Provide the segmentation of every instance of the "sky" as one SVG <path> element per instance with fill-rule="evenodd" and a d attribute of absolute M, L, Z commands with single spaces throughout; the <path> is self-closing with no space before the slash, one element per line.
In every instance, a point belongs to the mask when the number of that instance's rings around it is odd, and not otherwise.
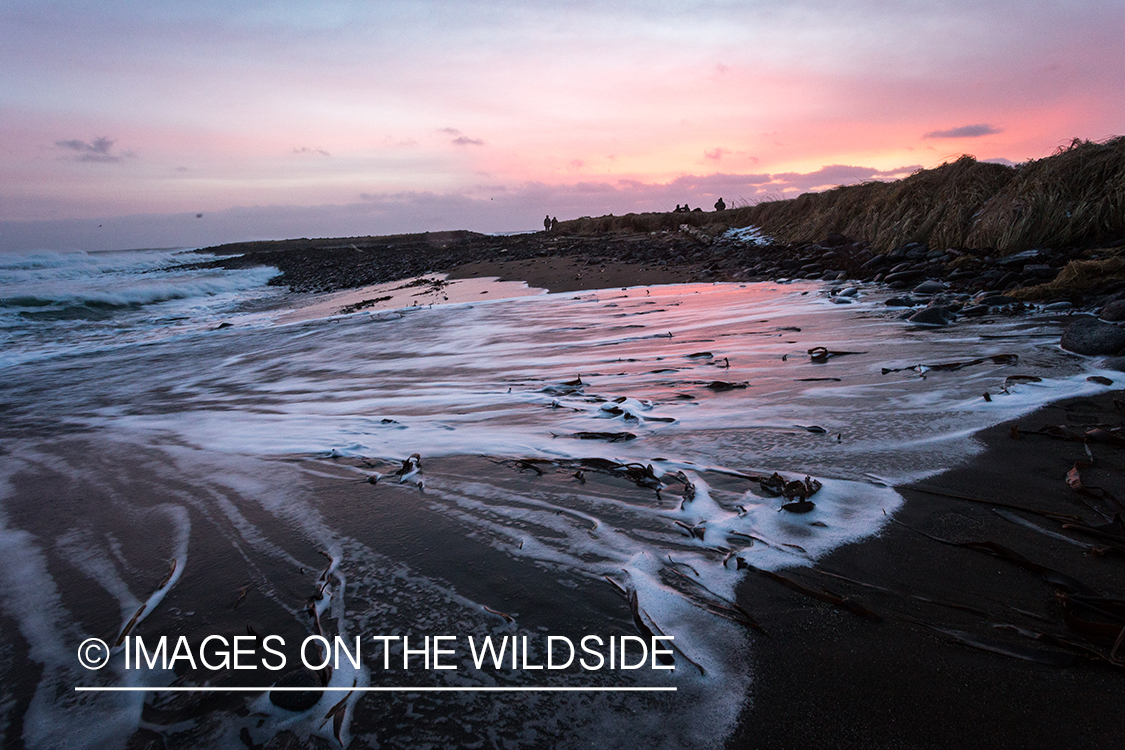
<path fill-rule="evenodd" d="M 735 206 L 873 179 L 896 179 L 965 154 L 1010 164 L 1046 156 L 1075 138 L 1098 140 L 1125 133 L 1125 3 L 1118 0 L 892 2 L 881 0 L 600 0 L 399 1 L 395 0 L 87 2 L 75 0 L 5 0 L 0 6 L 0 249 L 171 247 L 255 239 L 360 235 L 451 229 L 497 232 L 536 229 L 544 218 L 665 210 L 685 202 L 710 209 L 718 197 Z"/>

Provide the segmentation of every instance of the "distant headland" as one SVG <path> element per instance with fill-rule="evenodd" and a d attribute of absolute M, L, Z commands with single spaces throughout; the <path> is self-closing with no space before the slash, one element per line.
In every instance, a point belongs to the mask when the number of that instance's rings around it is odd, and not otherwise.
<path fill-rule="evenodd" d="M 675 211 L 566 219 L 549 231 L 501 236 L 455 230 L 391 236 L 244 242 L 201 249 L 224 257 L 210 264 L 230 267 L 269 264 L 283 271 L 275 282 L 300 292 L 333 291 L 434 273 L 519 279 L 556 291 L 676 281 L 721 281 L 790 278 L 881 281 L 904 290 L 928 278 L 965 293 L 1002 292 L 1018 300 L 1096 305 L 1125 291 L 1125 136 L 1101 142 L 1076 140 L 1049 157 L 1012 166 L 978 161 L 969 155 L 893 182 L 868 182 L 782 200 L 711 211 Z M 730 230 L 757 227 L 753 233 Z"/>

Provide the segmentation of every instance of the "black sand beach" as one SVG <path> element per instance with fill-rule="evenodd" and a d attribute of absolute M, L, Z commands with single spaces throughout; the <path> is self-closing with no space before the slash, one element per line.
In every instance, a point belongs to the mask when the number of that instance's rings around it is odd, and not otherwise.
<path fill-rule="evenodd" d="M 771 633 L 756 640 L 752 702 L 729 748 L 1120 748 L 1125 737 L 1121 721 L 1122 665 L 1106 662 L 1115 638 L 1087 636 L 1067 625 L 1059 587 L 1040 574 L 986 551 L 945 545 L 918 532 L 956 542 L 995 542 L 1042 566 L 1069 576 L 1119 603 L 1125 595 L 1125 544 L 1122 539 L 1082 535 L 1042 516 L 1001 507 L 1006 504 L 1106 523 L 1091 507 L 1110 510 L 1102 500 L 1075 492 L 1065 481 L 1075 463 L 1093 462 L 1080 468 L 1082 483 L 1125 497 L 1125 455 L 1120 444 L 1066 441 L 1029 433 L 1049 425 L 1064 425 L 1078 435 L 1097 425 L 1120 426 L 1125 416 L 1121 391 L 1057 403 L 1011 423 L 1000 424 L 976 436 L 984 450 L 963 465 L 900 490 L 907 501 L 879 537 L 839 549 L 812 567 L 781 572 L 807 587 L 852 597 L 883 617 L 880 623 L 807 597 L 759 576 L 750 576 L 740 587 L 740 600 Z M 1106 551 L 1094 553 L 1008 521 L 996 512 L 1010 512 L 1038 526 Z M 1011 625 L 1089 647 L 1100 656 L 1093 658 L 1016 633 Z M 1053 666 L 984 650 L 963 641 L 976 638 L 986 647 L 1009 645 L 1027 658 L 1074 660 L 1069 666 Z"/>

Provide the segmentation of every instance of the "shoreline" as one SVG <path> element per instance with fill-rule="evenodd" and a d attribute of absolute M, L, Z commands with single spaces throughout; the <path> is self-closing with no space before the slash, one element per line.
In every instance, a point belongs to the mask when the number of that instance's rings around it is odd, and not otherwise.
<path fill-rule="evenodd" d="M 862 283 L 875 283 L 898 293 L 884 303 L 902 319 L 918 326 L 946 326 L 966 319 L 992 315 L 1015 316 L 1037 310 L 1060 314 L 1093 313 L 1076 319 L 1062 338 L 1063 347 L 1078 354 L 1116 357 L 1111 369 L 1125 370 L 1125 239 L 1059 249 L 1036 248 L 1002 258 L 952 247 L 940 251 L 915 242 L 881 254 L 868 243 L 833 233 L 820 242 L 786 246 L 763 239 L 758 232 L 709 222 L 700 228 L 682 224 L 679 229 L 648 232 L 613 230 L 588 234 L 540 233 L 494 236 L 463 231 L 401 236 L 253 242 L 198 249 L 197 253 L 218 255 L 216 259 L 180 266 L 185 269 L 276 267 L 281 273 L 267 282 L 295 293 L 336 293 L 443 273 L 449 280 L 498 279 L 500 283 L 519 282 L 555 293 L 673 283 L 817 281 L 827 283 L 834 303 L 849 304 Z"/>
<path fill-rule="evenodd" d="M 1121 272 L 1124 238 L 1075 246 L 1035 248 L 1008 256 L 990 255 L 988 250 L 940 249 L 915 241 L 881 254 L 870 243 L 832 234 L 819 241 L 785 245 L 726 225 L 721 214 L 700 214 L 702 225 L 648 232 L 620 229 L 579 233 L 566 230 L 498 236 L 462 231 L 398 236 L 250 242 L 200 248 L 196 253 L 217 255 L 217 259 L 187 265 L 200 268 L 244 268 L 267 265 L 282 271 L 271 283 L 298 292 L 333 292 L 439 273 L 455 278 L 490 276 L 521 281 L 555 292 L 660 283 L 797 279 L 834 282 L 880 282 L 899 292 L 906 313 L 935 308 L 944 319 L 985 314 L 991 307 L 1017 313 L 1033 301 L 1059 310 L 1096 309 L 1125 297 L 1125 276 Z"/>
<path fill-rule="evenodd" d="M 983 550 L 942 544 L 923 534 L 957 542 L 996 542 L 1045 567 L 1074 578 L 1103 595 L 1120 600 L 1125 554 L 1112 550 L 1099 555 L 1009 520 L 993 510 L 1004 503 L 1105 523 L 1083 503 L 1108 510 L 1103 501 L 1079 495 L 1066 482 L 1068 470 L 1090 459 L 1083 444 L 1030 433 L 1044 425 L 1068 425 L 1082 431 L 1096 424 L 1122 425 L 1124 390 L 1064 400 L 984 430 L 974 437 L 984 448 L 975 457 L 916 484 L 896 488 L 906 500 L 891 522 L 875 537 L 837 549 L 808 568 L 791 568 L 781 573 L 811 590 L 831 592 L 862 604 L 883 618 L 880 623 L 791 590 L 752 572 L 739 586 L 738 601 L 770 630 L 771 638 L 754 637 L 753 682 L 746 710 L 727 747 L 938 748 L 1119 747 L 1122 667 L 1078 656 L 1075 650 L 1026 636 L 1032 632 L 1053 635 L 1109 655 L 1114 639 L 1089 637 L 1069 626 L 1057 589 L 1038 574 Z M 1080 468 L 1083 483 L 1125 498 L 1125 454 L 1120 445 L 1090 443 L 1094 465 Z M 1061 535 L 1092 546 L 1114 546 L 1114 542 L 1060 529 L 1062 525 L 1032 513 L 1014 515 Z M 1066 667 L 1041 663 L 1072 658 L 1074 663 Z"/>

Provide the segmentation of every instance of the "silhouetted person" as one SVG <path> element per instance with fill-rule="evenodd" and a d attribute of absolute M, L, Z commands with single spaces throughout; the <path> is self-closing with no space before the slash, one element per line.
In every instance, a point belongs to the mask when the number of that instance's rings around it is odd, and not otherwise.
<path fill-rule="evenodd" d="M 543 223 L 545 232 L 550 232 L 551 228 L 551 219 L 549 215 L 546 215 Z"/>
<path fill-rule="evenodd" d="M 557 230 L 558 221 L 556 217 L 552 217 L 549 226 L 549 231 L 554 234 Z"/>
<path fill-rule="evenodd" d="M 676 206 L 674 212 L 677 213 L 681 212 L 682 209 L 681 208 L 680 204 L 676 204 Z"/>
<path fill-rule="evenodd" d="M 726 209 L 726 205 L 722 198 L 720 197 L 714 206 L 716 211 L 722 211 Z"/>

